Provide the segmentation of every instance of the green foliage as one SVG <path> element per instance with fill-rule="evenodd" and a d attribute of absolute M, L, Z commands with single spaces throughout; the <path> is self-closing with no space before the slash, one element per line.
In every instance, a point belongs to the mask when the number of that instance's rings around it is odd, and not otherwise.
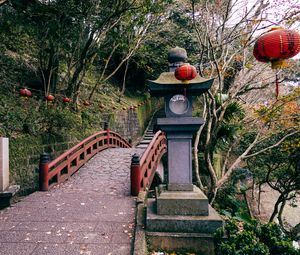
<path fill-rule="evenodd" d="M 300 254 L 300 250 L 297 251 L 292 245 L 291 240 L 284 236 L 282 230 L 281 230 L 279 225 L 275 223 L 270 223 L 261 226 L 261 233 L 260 237 L 261 241 L 265 243 L 269 248 L 270 250 L 270 254 L 291 255 L 295 255 Z"/>
<path fill-rule="evenodd" d="M 290 239 L 283 235 L 279 225 L 272 223 L 262 225 L 256 221 L 253 221 L 249 223 L 240 223 L 237 221 L 232 219 L 226 221 L 225 227 L 217 230 L 214 237 L 215 238 L 216 252 L 217 255 L 234 255 L 238 254 L 243 255 L 289 255 L 295 255 L 300 254 L 300 251 L 293 248 L 292 244 Z"/>
<path fill-rule="evenodd" d="M 247 205 L 244 196 L 241 192 L 244 193 L 243 187 L 240 181 L 244 181 L 248 176 L 250 172 L 245 169 L 239 169 L 233 174 L 227 184 L 222 187 L 218 192 L 214 204 L 220 213 L 228 217 L 232 217 L 237 220 L 245 222 L 251 222 L 251 217 L 249 214 Z M 238 193 L 238 187 L 241 190 Z"/>

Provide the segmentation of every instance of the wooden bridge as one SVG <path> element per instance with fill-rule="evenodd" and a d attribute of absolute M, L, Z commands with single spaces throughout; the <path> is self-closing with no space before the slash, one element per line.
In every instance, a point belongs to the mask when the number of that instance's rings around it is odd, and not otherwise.
<path fill-rule="evenodd" d="M 155 134 L 150 136 L 152 130 L 148 130 L 142 142 L 134 148 L 125 140 L 116 133 L 106 129 L 87 138 L 51 162 L 47 154 L 41 154 L 39 183 L 41 191 L 33 193 L 5 210 L 0 211 L 0 255 L 7 255 L 51 255 L 68 254 L 72 255 L 81 254 L 94 255 L 131 254 L 134 236 L 136 205 L 136 196 L 140 191 L 149 189 L 159 162 L 166 150 L 166 139 L 163 133 L 159 131 Z"/>

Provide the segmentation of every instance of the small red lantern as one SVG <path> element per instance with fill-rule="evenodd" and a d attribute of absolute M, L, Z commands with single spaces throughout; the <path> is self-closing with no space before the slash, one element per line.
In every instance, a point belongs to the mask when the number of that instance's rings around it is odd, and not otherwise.
<path fill-rule="evenodd" d="M 71 99 L 67 97 L 64 97 L 63 100 L 64 103 L 70 103 L 71 101 Z"/>
<path fill-rule="evenodd" d="M 46 98 L 46 100 L 50 102 L 53 101 L 54 101 L 55 97 L 53 95 L 49 94 Z"/>
<path fill-rule="evenodd" d="M 278 69 L 287 67 L 286 59 L 296 56 L 300 51 L 300 35 L 298 32 L 291 30 L 279 28 L 274 28 L 265 34 L 259 37 L 254 46 L 253 54 L 256 59 L 261 62 L 271 62 L 272 69 Z M 278 97 L 279 91 L 279 85 L 278 76 L 276 72 L 276 97 Z"/>
<path fill-rule="evenodd" d="M 20 90 L 20 95 L 23 97 L 27 97 L 25 98 L 30 97 L 32 96 L 32 95 L 31 91 L 25 88 L 21 89 Z"/>
<path fill-rule="evenodd" d="M 197 76 L 197 72 L 195 67 L 190 65 L 191 64 L 185 64 L 177 68 L 176 69 L 174 74 L 176 79 L 181 80 L 184 85 L 185 85 L 184 90 L 184 97 L 186 97 L 186 86 L 189 82 L 189 81 L 193 79 Z"/>
<path fill-rule="evenodd" d="M 184 84 L 188 84 L 188 82 L 196 77 L 197 73 L 196 68 L 193 66 L 189 64 L 185 64 L 179 67 L 175 70 L 175 75 L 176 79 L 181 80 Z"/>

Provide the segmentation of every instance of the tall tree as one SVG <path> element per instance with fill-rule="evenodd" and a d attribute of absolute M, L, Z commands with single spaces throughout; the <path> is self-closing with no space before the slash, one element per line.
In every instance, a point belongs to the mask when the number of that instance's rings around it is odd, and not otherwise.
<path fill-rule="evenodd" d="M 267 127 L 262 125 L 258 118 L 247 114 L 241 114 L 240 108 L 244 102 L 243 98 L 252 91 L 259 91 L 266 87 L 273 82 L 273 78 L 269 75 L 270 71 L 266 65 L 254 63 L 251 49 L 255 35 L 274 24 L 268 21 L 266 10 L 270 7 L 267 1 L 259 0 L 252 4 L 246 2 L 226 0 L 228 1 L 191 1 L 192 23 L 198 43 L 200 74 L 206 77 L 216 77 L 213 86 L 203 99 L 204 110 L 202 114 L 206 124 L 197 133 L 194 149 L 197 170 L 199 170 L 198 157 L 198 147 L 203 152 L 204 158 L 203 162 L 209 174 L 210 180 L 208 195 L 211 203 L 213 202 L 217 191 L 228 179 L 232 173 L 246 158 L 253 157 L 264 151 L 278 146 L 287 138 L 300 131 L 298 125 L 282 130 L 274 129 L 270 132 Z M 236 149 L 242 141 L 244 136 L 252 132 L 251 142 L 239 154 Z M 217 166 L 214 161 L 214 156 L 221 147 L 223 159 L 220 173 L 218 173 Z M 270 137 L 277 137 L 273 144 L 267 148 L 257 151 L 257 147 Z M 202 185 L 199 173 L 197 182 Z M 251 105 L 247 105 L 245 109 L 249 112 Z"/>

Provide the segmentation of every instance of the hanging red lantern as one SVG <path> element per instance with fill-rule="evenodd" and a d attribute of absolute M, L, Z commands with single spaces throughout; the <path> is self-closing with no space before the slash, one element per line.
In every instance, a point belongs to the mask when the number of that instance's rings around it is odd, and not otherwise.
<path fill-rule="evenodd" d="M 174 74 L 176 78 L 176 79 L 180 80 L 185 85 L 184 90 L 184 97 L 186 97 L 186 85 L 188 85 L 189 81 L 193 79 L 197 76 L 197 72 L 195 67 L 189 64 L 185 64 L 177 68 L 176 69 Z"/>
<path fill-rule="evenodd" d="M 261 62 L 265 62 L 266 63 L 271 62 L 272 69 L 278 69 L 287 67 L 286 59 L 296 56 L 300 51 L 300 35 L 298 32 L 291 30 L 279 28 L 274 28 L 265 34 L 259 37 L 254 46 L 253 54 L 256 59 Z M 278 76 L 276 72 L 276 97 L 278 97 L 279 91 L 279 87 Z"/>
<path fill-rule="evenodd" d="M 32 96 L 32 95 L 31 91 L 25 88 L 21 89 L 20 90 L 20 95 L 23 97 L 27 97 L 25 98 L 30 97 Z"/>
<path fill-rule="evenodd" d="M 54 101 L 55 97 L 53 95 L 49 94 L 46 98 L 46 100 L 50 102 L 53 101 Z"/>
<path fill-rule="evenodd" d="M 285 60 L 292 57 L 296 55 L 300 52 L 300 35 L 298 32 L 291 30 L 279 28 L 273 28 L 272 30 L 263 35 L 259 37 L 254 46 L 253 53 L 256 59 L 261 62 L 271 62 L 272 66 L 272 69 L 282 68 L 287 66 L 286 62 Z"/>
<path fill-rule="evenodd" d="M 63 100 L 64 103 L 70 103 L 71 101 L 71 99 L 67 97 L 64 97 Z"/>
<path fill-rule="evenodd" d="M 189 64 L 185 64 L 179 67 L 175 70 L 175 75 L 176 79 L 181 80 L 184 84 L 188 84 L 188 82 L 196 77 L 197 73 L 196 68 L 193 66 Z"/>

